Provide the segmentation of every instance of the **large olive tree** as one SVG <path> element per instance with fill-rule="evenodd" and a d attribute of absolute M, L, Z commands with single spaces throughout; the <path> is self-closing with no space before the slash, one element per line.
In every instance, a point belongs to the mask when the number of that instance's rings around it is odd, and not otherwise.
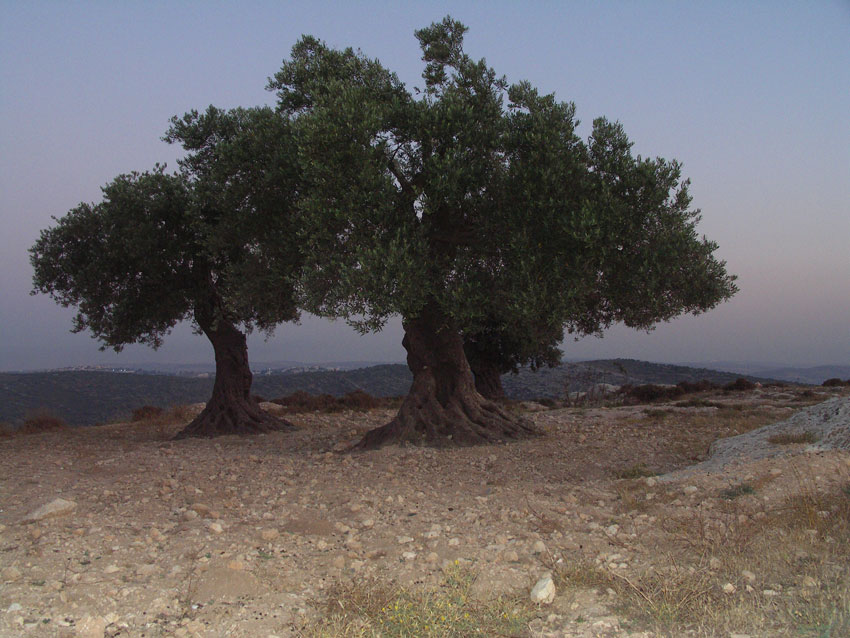
<path fill-rule="evenodd" d="M 299 207 L 305 256 L 305 308 L 322 315 L 344 317 L 362 330 L 379 329 L 390 315 L 401 314 L 413 384 L 396 418 L 364 437 L 363 448 L 400 440 L 438 444 L 463 444 L 520 437 L 534 431 L 528 422 L 478 394 L 463 346 L 482 334 L 523 330 L 546 341 L 564 329 L 586 333 L 598 332 L 615 319 L 647 324 L 686 311 L 707 309 L 734 293 L 734 283 L 713 255 L 714 245 L 695 236 L 696 213 L 686 210 L 689 200 L 675 163 L 634 158 L 619 126 L 598 119 L 588 143 L 576 136 L 574 106 L 540 94 L 526 82 L 510 85 L 483 62 L 472 60 L 462 49 L 465 27 L 449 17 L 417 32 L 425 64 L 423 90 L 411 92 L 379 62 L 353 50 L 334 50 L 313 37 L 302 37 L 269 85 L 278 95 L 278 110 L 291 121 L 300 157 Z"/>
<path fill-rule="evenodd" d="M 182 145 L 187 152 L 176 174 L 168 174 L 161 165 L 151 171 L 118 176 L 104 187 L 102 202 L 78 205 L 42 233 L 30 251 L 34 271 L 34 291 L 49 294 L 62 305 L 78 307 L 72 330 L 88 330 L 106 347 L 120 351 L 125 344 L 142 343 L 156 348 L 179 321 L 188 320 L 209 339 L 215 354 L 216 374 L 212 396 L 203 411 L 177 437 L 253 433 L 292 427 L 261 410 L 250 394 L 252 376 L 247 356 L 246 332 L 256 327 L 270 332 L 277 324 L 298 318 L 294 280 L 301 263 L 291 217 L 297 172 L 289 142 L 289 123 L 269 108 L 223 110 L 211 107 L 203 114 L 192 112 L 173 120 L 165 140 Z"/>

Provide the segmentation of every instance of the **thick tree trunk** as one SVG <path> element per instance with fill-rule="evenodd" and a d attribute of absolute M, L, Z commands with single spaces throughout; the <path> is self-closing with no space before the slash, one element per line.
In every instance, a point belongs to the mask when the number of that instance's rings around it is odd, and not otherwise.
<path fill-rule="evenodd" d="M 407 360 L 414 377 L 411 388 L 397 415 L 390 423 L 369 432 L 355 448 L 360 449 L 373 449 L 389 443 L 405 442 L 438 446 L 465 445 L 496 442 L 528 436 L 536 433 L 532 424 L 526 419 L 509 413 L 496 403 L 486 399 L 476 392 L 473 376 L 463 349 L 463 343 L 458 331 L 453 329 L 442 314 L 432 306 L 426 308 L 418 319 L 404 321 L 405 335 L 403 344 L 408 353 Z"/>
<path fill-rule="evenodd" d="M 478 358 L 469 361 L 474 377 L 476 390 L 485 398 L 492 401 L 503 401 L 506 397 L 501 379 L 501 369 L 497 364 Z"/>
<path fill-rule="evenodd" d="M 212 395 L 203 411 L 190 423 L 176 435 L 175 440 L 191 437 L 212 437 L 235 434 L 242 435 L 294 429 L 293 424 L 264 412 L 250 395 L 252 376 L 248 361 L 246 336 L 230 323 L 220 320 L 215 327 L 209 322 L 199 320 L 199 325 L 214 347 L 216 366 L 216 376 Z"/>

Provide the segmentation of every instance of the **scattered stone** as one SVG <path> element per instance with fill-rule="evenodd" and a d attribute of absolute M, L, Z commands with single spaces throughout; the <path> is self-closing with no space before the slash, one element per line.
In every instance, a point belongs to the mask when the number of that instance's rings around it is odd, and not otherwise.
<path fill-rule="evenodd" d="M 223 528 L 220 522 L 213 522 L 209 524 L 209 530 L 215 534 L 219 534 L 223 533 Z"/>
<path fill-rule="evenodd" d="M 460 538 L 452 538 L 448 540 L 448 545 L 451 546 L 459 546 L 460 542 Z"/>
<path fill-rule="evenodd" d="M 647 477 L 645 480 L 645 484 L 649 487 L 653 487 L 657 485 L 658 481 L 655 477 Z"/>
<path fill-rule="evenodd" d="M 698 489 L 697 487 L 692 485 L 688 485 L 683 488 L 683 492 L 686 494 L 692 494 L 697 493 Z"/>
<path fill-rule="evenodd" d="M 57 498 L 35 510 L 22 519 L 21 523 L 31 523 L 47 519 L 70 514 L 77 506 L 76 502 L 71 501 L 61 498 Z"/>
<path fill-rule="evenodd" d="M 195 512 L 202 517 L 207 517 L 210 515 L 211 509 L 207 504 L 197 503 L 192 505 L 190 509 Z"/>
<path fill-rule="evenodd" d="M 22 606 L 18 603 L 17 602 L 10 604 L 11 605 L 7 608 L 7 612 L 11 612 L 22 611 Z"/>
<path fill-rule="evenodd" d="M 751 584 L 755 582 L 756 578 L 755 574 L 752 572 L 748 570 L 743 570 L 741 574 L 744 579 L 749 583 Z"/>
<path fill-rule="evenodd" d="M 343 569 L 345 566 L 345 556 L 338 555 L 333 559 L 332 563 L 333 567 L 339 569 Z"/>
<path fill-rule="evenodd" d="M 205 603 L 211 601 L 221 601 L 234 602 L 240 598 L 256 596 L 263 592 L 263 588 L 257 579 L 248 572 L 230 569 L 212 568 L 201 574 L 198 580 L 197 587 L 192 596 L 193 600 Z"/>
<path fill-rule="evenodd" d="M 716 557 L 712 557 L 709 561 L 709 568 L 712 570 L 716 570 L 720 569 L 721 565 L 721 561 Z"/>
<path fill-rule="evenodd" d="M 519 557 L 516 551 L 508 550 L 503 555 L 504 560 L 507 562 L 519 562 Z"/>
<path fill-rule="evenodd" d="M 183 514 L 183 519 L 187 521 L 192 521 L 198 519 L 199 515 L 194 509 L 188 509 Z"/>
<path fill-rule="evenodd" d="M 103 638 L 108 623 L 105 618 L 98 616 L 84 616 L 76 626 L 76 635 L 80 638 Z"/>
<path fill-rule="evenodd" d="M 727 594 L 731 594 L 735 593 L 736 589 L 735 585 L 731 583 L 725 583 L 722 588 L 723 592 Z"/>
<path fill-rule="evenodd" d="M 426 562 L 431 563 L 437 563 L 439 560 L 439 555 L 435 552 L 431 552 L 425 557 Z"/>
<path fill-rule="evenodd" d="M 407 536 L 398 536 L 397 539 L 398 544 L 402 545 L 411 543 L 415 540 L 411 537 Z"/>
<path fill-rule="evenodd" d="M 20 571 L 15 567 L 9 567 L 4 569 L 2 573 L 2 577 L 4 582 L 15 582 L 19 580 L 22 575 Z"/>
<path fill-rule="evenodd" d="M 407 561 L 411 561 L 415 559 L 416 557 L 416 553 L 411 551 L 406 551 L 408 552 L 403 552 L 402 556 L 403 560 Z"/>
<path fill-rule="evenodd" d="M 530 593 L 530 599 L 534 602 L 540 604 L 551 604 L 554 600 L 556 591 L 553 579 L 551 574 L 547 573 L 542 576 L 533 587 Z"/>
<path fill-rule="evenodd" d="M 261 530 L 260 535 L 261 539 L 265 541 L 271 541 L 279 537 L 279 530 L 272 528 L 269 528 Z"/>
<path fill-rule="evenodd" d="M 532 549 L 533 553 L 538 554 L 545 553 L 547 550 L 545 543 L 541 540 L 537 540 L 534 544 Z"/>
<path fill-rule="evenodd" d="M 232 560 L 227 563 L 227 569 L 234 571 L 241 571 L 245 569 L 245 566 L 243 562 L 239 560 Z"/>
<path fill-rule="evenodd" d="M 809 576 L 805 576 L 802 580 L 802 587 L 807 588 L 817 587 L 818 585 L 817 581 L 813 577 Z"/>
<path fill-rule="evenodd" d="M 618 524 L 613 524 L 609 526 L 608 526 L 605 531 L 610 536 L 616 536 L 619 532 L 620 528 Z"/>
<path fill-rule="evenodd" d="M 766 589 L 762 591 L 762 595 L 766 597 L 775 597 L 780 595 L 779 592 L 771 589 Z"/>
<path fill-rule="evenodd" d="M 120 569 L 117 565 L 113 564 L 111 564 L 105 568 L 104 571 L 105 574 L 111 574 L 116 573 L 120 571 Z"/>
<path fill-rule="evenodd" d="M 155 574 L 158 570 L 157 565 L 155 564 L 145 564 L 140 566 L 136 569 L 136 573 L 141 576 L 147 576 Z"/>
<path fill-rule="evenodd" d="M 368 518 L 370 519 L 363 520 L 361 524 L 361 527 L 365 529 L 370 529 L 374 527 L 375 523 L 374 519 Z"/>

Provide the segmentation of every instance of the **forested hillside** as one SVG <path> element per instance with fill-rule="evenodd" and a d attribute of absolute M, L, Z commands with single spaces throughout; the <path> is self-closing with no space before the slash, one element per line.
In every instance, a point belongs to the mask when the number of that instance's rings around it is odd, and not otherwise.
<path fill-rule="evenodd" d="M 145 405 L 167 407 L 177 404 L 205 402 L 210 396 L 213 379 L 168 375 L 87 371 L 54 371 L 31 373 L 0 373 L 0 422 L 18 424 L 36 410 L 48 410 L 72 425 L 90 425 L 129 418 L 133 409 Z M 507 396 L 514 399 L 555 398 L 564 396 L 565 391 L 581 391 L 599 383 L 619 384 L 674 384 L 682 380 L 695 381 L 705 379 L 723 385 L 738 378 L 738 374 L 705 369 L 621 359 L 562 364 L 556 368 L 543 368 L 535 372 L 524 368 L 518 375 L 505 375 L 503 379 Z M 278 398 L 299 390 L 314 394 L 341 396 L 357 388 L 378 397 L 401 396 L 407 393 L 412 377 L 406 365 L 396 364 L 375 366 L 345 371 L 322 371 L 261 375 L 254 377 L 253 393 L 267 399 Z"/>

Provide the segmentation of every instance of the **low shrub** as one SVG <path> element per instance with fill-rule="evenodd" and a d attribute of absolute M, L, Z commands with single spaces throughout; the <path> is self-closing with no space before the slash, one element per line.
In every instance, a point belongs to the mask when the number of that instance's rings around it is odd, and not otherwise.
<path fill-rule="evenodd" d="M 756 388 L 756 384 L 744 378 L 739 378 L 723 386 L 723 389 L 727 391 L 747 391 L 752 390 Z"/>
<path fill-rule="evenodd" d="M 159 418 L 164 412 L 162 408 L 156 406 L 146 405 L 135 409 L 132 412 L 131 420 L 134 422 L 144 421 Z"/>
<path fill-rule="evenodd" d="M 801 444 L 805 443 L 810 444 L 819 441 L 819 437 L 816 433 L 809 431 L 804 432 L 780 434 L 774 435 L 768 438 L 769 443 L 777 445 L 784 445 Z"/>
<path fill-rule="evenodd" d="M 345 409 L 349 409 L 363 411 L 378 408 L 381 404 L 380 400 L 361 390 L 358 389 L 348 393 L 337 400 L 339 405 Z"/>
<path fill-rule="evenodd" d="M 685 392 L 678 386 L 664 386 L 652 384 L 634 386 L 624 386 L 622 390 L 625 395 L 630 398 L 639 403 L 649 403 L 664 400 L 669 400 L 681 396 Z"/>
<path fill-rule="evenodd" d="M 823 387 L 837 387 L 850 386 L 850 379 L 843 381 L 839 378 L 832 378 L 825 380 L 822 384 Z"/>
<path fill-rule="evenodd" d="M 288 412 L 307 412 L 311 411 L 328 412 L 336 412 L 346 410 L 353 410 L 364 411 L 393 405 L 398 401 L 395 399 L 377 398 L 357 388 L 341 397 L 335 397 L 329 394 L 313 395 L 301 390 L 295 392 L 285 397 L 275 399 L 271 402 L 286 407 Z"/>
<path fill-rule="evenodd" d="M 706 379 L 693 382 L 691 381 L 680 381 L 677 385 L 683 392 L 687 394 L 715 390 L 719 387 L 714 383 Z"/>
<path fill-rule="evenodd" d="M 67 425 L 65 421 L 46 408 L 39 408 L 27 414 L 23 424 L 16 432 L 20 434 L 29 434 L 49 431 L 67 428 Z"/>

